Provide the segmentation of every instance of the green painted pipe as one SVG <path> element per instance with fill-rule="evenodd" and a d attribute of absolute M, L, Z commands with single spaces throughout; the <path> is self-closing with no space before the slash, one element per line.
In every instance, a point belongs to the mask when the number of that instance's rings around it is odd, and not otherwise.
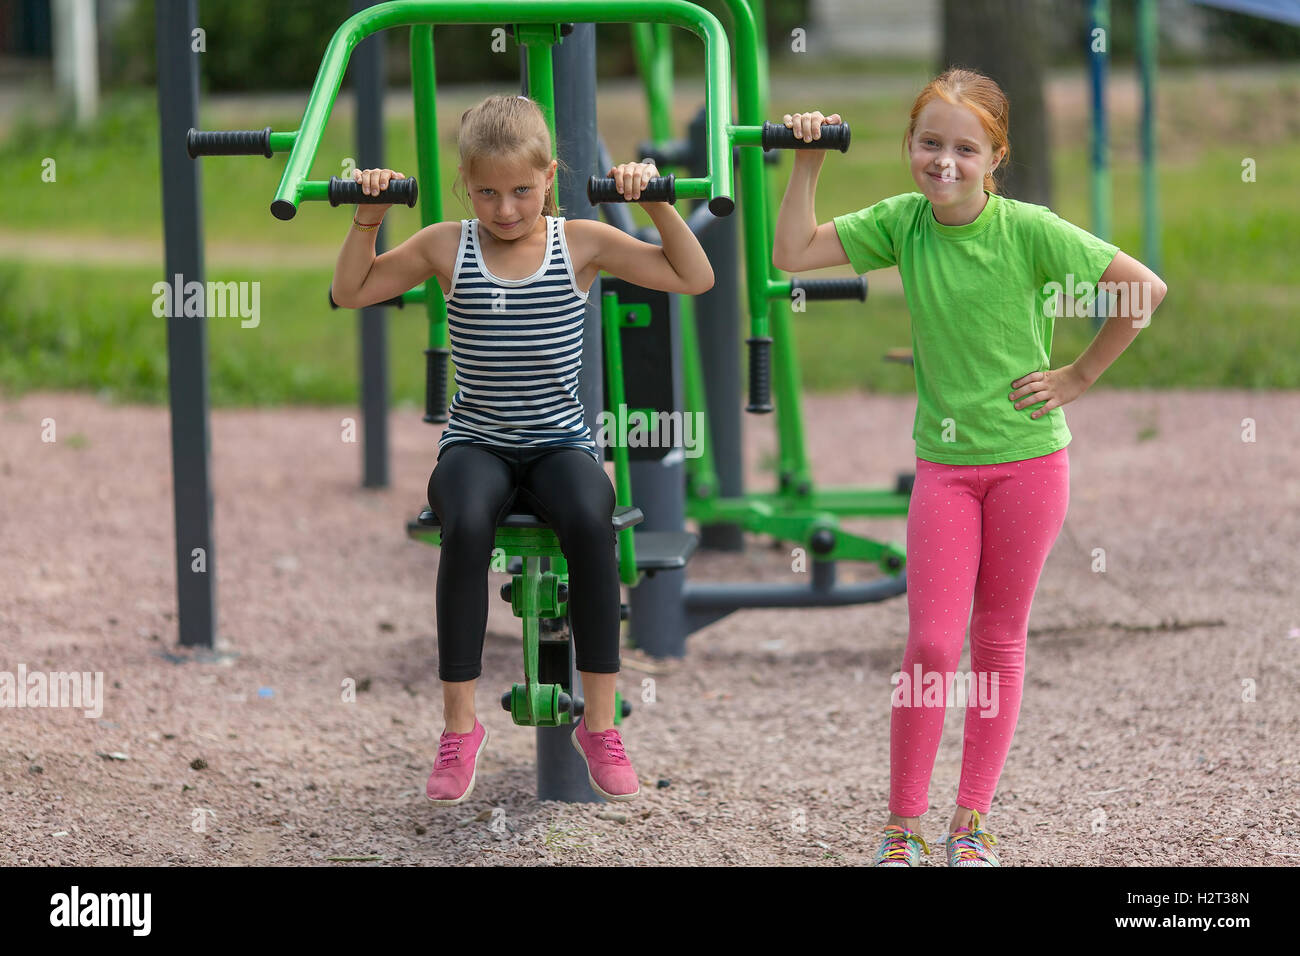
<path fill-rule="evenodd" d="M 1143 263 L 1158 275 L 1161 270 L 1161 252 L 1155 160 L 1155 98 L 1157 63 L 1157 14 L 1154 0 L 1139 0 L 1137 11 L 1138 31 L 1138 48 L 1137 55 L 1142 95 L 1142 108 L 1140 124 L 1141 156 L 1141 174 L 1143 201 Z"/>
<path fill-rule="evenodd" d="M 362 10 L 345 21 L 333 35 L 323 56 L 271 210 L 280 219 L 292 218 L 300 201 L 321 198 L 319 185 L 306 181 L 353 50 L 362 39 L 384 29 L 422 24 L 478 23 L 551 24 L 562 22 L 663 22 L 690 30 L 704 41 L 706 54 L 706 120 L 708 132 L 708 179 L 678 181 L 678 195 L 688 198 L 707 198 L 721 210 L 732 207 L 734 194 L 728 115 L 731 98 L 730 57 L 727 38 L 715 16 L 685 0 L 644 0 L 637 2 L 606 0 L 394 0 Z M 437 182 L 425 188 L 438 188 Z"/>

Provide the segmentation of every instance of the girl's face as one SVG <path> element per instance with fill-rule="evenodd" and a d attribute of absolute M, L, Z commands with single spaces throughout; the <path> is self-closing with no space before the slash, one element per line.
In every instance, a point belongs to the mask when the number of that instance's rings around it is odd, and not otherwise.
<path fill-rule="evenodd" d="M 970 109 L 937 98 L 926 105 L 918 116 L 915 129 L 909 140 L 910 171 L 919 189 L 937 208 L 959 208 L 982 203 L 984 176 L 1002 160 L 1005 150 L 993 153 L 991 142 L 980 121 Z"/>
<path fill-rule="evenodd" d="M 546 170 L 538 169 L 527 164 L 497 160 L 481 160 L 471 175 L 461 170 L 477 218 L 498 240 L 511 241 L 530 235 L 539 220 L 548 188 L 552 188 L 557 163 L 554 159 Z"/>

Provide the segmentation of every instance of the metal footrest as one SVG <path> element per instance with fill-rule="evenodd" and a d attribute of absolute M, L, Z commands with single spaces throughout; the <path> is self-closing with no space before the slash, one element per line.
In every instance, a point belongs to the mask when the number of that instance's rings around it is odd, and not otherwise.
<path fill-rule="evenodd" d="M 640 531 L 635 533 L 634 540 L 637 569 L 647 571 L 672 570 L 684 568 L 698 545 L 698 536 L 690 532 L 658 531 Z"/>

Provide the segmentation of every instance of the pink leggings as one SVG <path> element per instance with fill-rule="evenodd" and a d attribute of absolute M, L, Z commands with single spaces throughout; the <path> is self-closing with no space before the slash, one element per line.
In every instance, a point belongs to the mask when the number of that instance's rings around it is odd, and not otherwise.
<path fill-rule="evenodd" d="M 914 818 L 927 812 L 929 784 L 969 620 L 971 639 L 971 675 L 956 674 L 967 700 L 958 805 L 987 813 L 1013 739 L 1021 701 L 1029 613 L 1040 573 L 1064 522 L 1069 499 L 1067 449 L 1044 456 L 999 464 L 958 466 L 918 459 L 906 530 L 909 637 L 891 703 L 891 813 Z"/>

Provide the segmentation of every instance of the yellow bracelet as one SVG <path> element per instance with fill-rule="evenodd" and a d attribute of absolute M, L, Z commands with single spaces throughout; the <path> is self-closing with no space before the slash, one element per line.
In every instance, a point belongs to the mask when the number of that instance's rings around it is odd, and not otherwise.
<path fill-rule="evenodd" d="M 353 227 L 359 231 L 371 231 L 378 228 L 382 223 L 383 219 L 373 224 L 366 224 L 359 222 L 354 213 L 353 223 Z"/>

